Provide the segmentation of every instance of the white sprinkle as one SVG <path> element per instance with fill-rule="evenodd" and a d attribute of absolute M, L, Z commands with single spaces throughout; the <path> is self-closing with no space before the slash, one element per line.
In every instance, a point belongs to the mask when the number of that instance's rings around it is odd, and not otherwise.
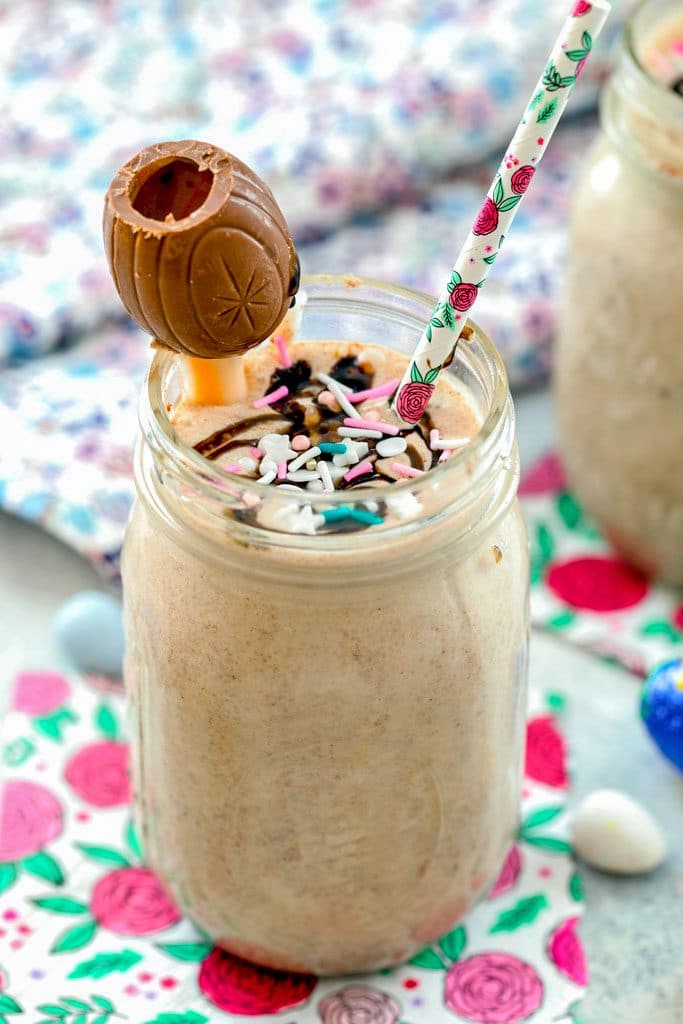
<path fill-rule="evenodd" d="M 389 495 L 384 499 L 388 509 L 400 519 L 404 520 L 413 518 L 421 512 L 422 508 L 421 504 L 412 493 L 407 492 L 402 494 Z"/>
<path fill-rule="evenodd" d="M 262 474 L 268 474 L 272 472 L 277 473 L 278 466 L 276 460 L 271 456 L 267 455 L 261 460 L 260 469 Z"/>
<path fill-rule="evenodd" d="M 331 465 L 328 463 L 326 463 L 333 481 L 337 481 L 343 477 L 346 470 L 344 466 Z"/>
<path fill-rule="evenodd" d="M 316 479 L 309 482 L 306 486 L 306 490 L 316 493 L 321 493 L 324 489 L 324 485 L 320 479 Z"/>
<path fill-rule="evenodd" d="M 366 509 L 371 512 L 374 513 L 378 512 L 379 508 L 379 503 L 373 500 L 363 502 Z"/>
<path fill-rule="evenodd" d="M 287 476 L 287 480 L 297 483 L 302 482 L 307 482 L 312 480 L 319 479 L 319 475 L 316 471 L 300 470 L 301 471 L 288 472 Z"/>
<path fill-rule="evenodd" d="M 308 505 L 302 508 L 299 514 L 290 518 L 289 526 L 292 532 L 312 535 L 325 521 L 322 515 L 314 514 L 312 506 Z"/>
<path fill-rule="evenodd" d="M 299 493 L 303 493 L 303 489 L 295 484 L 284 483 L 278 485 L 278 490 L 282 490 Z"/>
<path fill-rule="evenodd" d="M 457 448 L 469 444 L 471 439 L 468 437 L 462 437 L 460 438 L 453 438 L 441 439 L 433 441 L 431 445 L 432 450 L 440 450 Z"/>
<path fill-rule="evenodd" d="M 366 442 L 358 440 L 358 441 L 353 442 L 355 445 L 355 450 L 358 457 L 362 459 L 369 454 L 369 446 Z"/>
<path fill-rule="evenodd" d="M 350 438 L 364 438 L 381 439 L 384 435 L 379 431 L 377 431 L 366 429 L 347 427 L 341 427 L 338 429 L 338 433 L 341 437 Z"/>
<path fill-rule="evenodd" d="M 317 379 L 327 386 L 329 388 L 331 384 L 337 387 L 342 391 L 347 394 L 352 392 L 352 388 L 338 381 L 329 375 L 321 372 L 317 374 Z"/>
<path fill-rule="evenodd" d="M 277 470 L 273 471 L 271 470 L 259 478 L 258 481 L 261 484 L 268 485 L 272 483 L 275 479 L 277 474 Z"/>
<path fill-rule="evenodd" d="M 258 467 L 258 462 L 254 458 L 247 456 L 237 459 L 237 461 L 239 466 L 246 472 L 250 473 L 255 472 Z"/>
<path fill-rule="evenodd" d="M 334 485 L 330 471 L 330 468 L 327 462 L 321 460 L 318 465 L 320 476 L 322 483 L 322 489 L 327 492 L 330 492 L 334 490 Z"/>
<path fill-rule="evenodd" d="M 351 415 L 356 416 L 358 412 L 349 400 L 346 393 L 340 388 L 338 382 L 334 381 L 330 379 L 328 386 L 329 391 L 331 392 L 344 412 L 349 416 Z"/>
<path fill-rule="evenodd" d="M 321 454 L 321 450 L 317 445 L 303 452 L 290 462 L 289 467 L 289 472 L 294 472 L 307 463 Z"/>
<path fill-rule="evenodd" d="M 290 439 L 288 435 L 271 433 L 263 435 L 258 442 L 258 448 L 264 455 L 269 456 L 277 463 L 291 457 Z"/>
<path fill-rule="evenodd" d="M 397 436 L 387 438 L 379 442 L 376 447 L 377 453 L 382 457 L 389 457 L 399 455 L 406 451 L 407 445 L 405 438 Z"/>

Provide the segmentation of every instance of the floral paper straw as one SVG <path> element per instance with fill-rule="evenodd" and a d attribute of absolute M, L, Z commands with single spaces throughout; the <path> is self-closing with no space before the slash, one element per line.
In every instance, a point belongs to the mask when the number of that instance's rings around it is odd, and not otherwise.
<path fill-rule="evenodd" d="M 497 256 L 521 200 L 529 185 L 564 110 L 574 86 L 610 11 L 610 0 L 575 0 L 573 8 L 562 29 L 472 228 L 455 264 L 450 278 L 419 341 L 392 403 L 393 410 L 406 423 L 418 422 L 429 403 L 439 372 L 450 363 L 467 321 L 467 314 L 473 305 Z"/>

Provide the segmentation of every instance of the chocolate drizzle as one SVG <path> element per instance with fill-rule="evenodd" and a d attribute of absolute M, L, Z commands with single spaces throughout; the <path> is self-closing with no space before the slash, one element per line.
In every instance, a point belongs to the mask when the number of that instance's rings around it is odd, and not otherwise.
<path fill-rule="evenodd" d="M 318 396 L 324 388 L 311 382 L 312 370 L 307 360 L 297 360 L 290 368 L 279 367 L 273 372 L 265 393 L 269 393 L 284 385 L 290 390 L 290 396 L 273 405 L 272 411 L 259 412 L 221 428 L 194 445 L 195 450 L 209 460 L 215 460 L 233 450 L 257 446 L 260 436 L 253 429 L 265 423 L 272 423 L 272 433 L 294 436 L 304 434 L 309 437 L 312 446 L 320 442 L 345 441 L 338 433 L 346 414 L 332 410 L 318 401 Z M 428 411 L 418 423 L 399 431 L 407 443 L 406 453 L 412 467 L 422 470 L 435 468 L 442 452 L 430 450 L 430 432 L 435 426 Z M 336 362 L 329 375 L 356 391 L 365 390 L 372 387 L 373 374 L 359 364 L 356 356 L 346 356 Z M 338 480 L 336 490 L 351 490 L 382 482 L 393 483 L 397 480 L 379 465 L 380 459 L 376 451 L 371 450 L 364 460 L 373 463 L 373 472 L 350 481 Z M 426 449 L 427 461 L 422 457 L 419 449 L 420 441 Z M 309 399 L 308 406 L 304 404 L 304 399 Z"/>

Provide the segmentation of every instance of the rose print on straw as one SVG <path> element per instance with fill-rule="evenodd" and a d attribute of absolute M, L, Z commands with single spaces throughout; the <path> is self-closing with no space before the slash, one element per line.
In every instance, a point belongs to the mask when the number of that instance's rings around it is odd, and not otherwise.
<path fill-rule="evenodd" d="M 393 409 L 407 423 L 416 423 L 426 408 L 422 401 L 416 401 L 415 383 L 432 385 L 426 401 L 429 402 L 438 373 L 427 382 L 426 375 L 437 367 L 441 369 L 449 364 L 467 321 L 466 315 L 473 305 L 513 220 L 517 209 L 533 178 L 535 170 L 564 111 L 573 88 L 610 10 L 609 0 L 596 0 L 592 4 L 575 2 L 550 55 L 535 89 L 455 264 L 453 272 L 415 349 L 413 356 L 394 397 Z M 495 244 L 483 244 L 482 239 L 492 239 L 496 235 Z M 406 390 L 411 400 L 403 397 Z"/>

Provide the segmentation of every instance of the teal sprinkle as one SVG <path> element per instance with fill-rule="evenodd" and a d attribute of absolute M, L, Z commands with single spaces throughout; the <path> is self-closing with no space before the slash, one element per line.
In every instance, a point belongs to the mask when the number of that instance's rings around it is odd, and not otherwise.
<path fill-rule="evenodd" d="M 347 506 L 343 506 L 327 510 L 322 512 L 322 515 L 326 523 L 338 521 L 351 517 L 353 514 L 352 510 Z"/>
<path fill-rule="evenodd" d="M 369 525 L 379 525 L 383 523 L 383 518 L 367 510 L 357 509 L 353 509 L 350 513 L 350 517 L 354 520 Z"/>
<path fill-rule="evenodd" d="M 345 454 L 347 450 L 346 444 L 340 443 L 321 442 L 317 445 L 322 453 L 331 454 Z"/>

